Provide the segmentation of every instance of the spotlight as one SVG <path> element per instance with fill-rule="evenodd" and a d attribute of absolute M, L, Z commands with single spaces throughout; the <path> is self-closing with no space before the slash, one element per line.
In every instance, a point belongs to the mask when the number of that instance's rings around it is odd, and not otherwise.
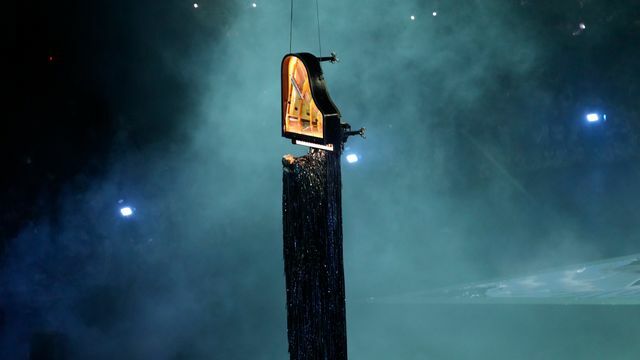
<path fill-rule="evenodd" d="M 432 14 L 434 17 L 437 16 L 437 12 L 435 11 L 434 10 Z"/>
<path fill-rule="evenodd" d="M 358 162 L 359 159 L 357 155 L 355 154 L 348 154 L 346 157 L 347 162 L 350 163 L 354 163 Z"/>
<path fill-rule="evenodd" d="M 411 19 L 412 21 L 415 20 L 415 16 L 413 15 L 411 15 L 410 17 L 410 21 Z"/>
<path fill-rule="evenodd" d="M 198 8 L 199 7 L 198 3 L 194 3 L 193 6 L 194 8 Z"/>
<path fill-rule="evenodd" d="M 257 7 L 257 5 L 254 1 L 254 3 L 252 3 L 252 7 L 255 8 Z"/>
<path fill-rule="evenodd" d="M 133 215 L 133 210 L 131 207 L 125 206 L 127 207 L 122 207 L 120 210 L 120 212 L 123 217 L 129 217 Z"/>
<path fill-rule="evenodd" d="M 607 116 L 605 115 L 607 114 L 592 113 L 590 113 L 586 115 L 586 120 L 591 123 L 598 122 L 602 120 L 606 121 Z"/>

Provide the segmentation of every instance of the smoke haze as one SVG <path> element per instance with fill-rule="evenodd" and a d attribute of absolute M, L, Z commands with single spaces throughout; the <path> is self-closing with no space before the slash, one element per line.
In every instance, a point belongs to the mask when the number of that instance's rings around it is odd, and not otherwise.
<path fill-rule="evenodd" d="M 346 123 L 367 129 L 367 139 L 350 138 L 346 150 L 360 155 L 358 164 L 343 163 L 343 202 L 349 355 L 355 359 L 481 359 L 636 358 L 640 349 L 630 334 L 638 331 L 636 307 L 575 307 L 488 305 L 381 305 L 368 302 L 370 298 L 539 271 L 544 268 L 640 252 L 637 215 L 638 153 L 638 6 L 632 2 L 562 1 L 547 6 L 526 1 L 324 1 L 319 2 L 323 55 L 337 51 L 339 64 L 322 64 L 331 94 Z M 59 334 L 71 358 L 114 359 L 287 359 L 285 296 L 282 253 L 281 155 L 306 151 L 280 138 L 280 61 L 289 49 L 289 2 L 200 2 L 197 9 L 185 1 L 96 3 L 87 11 L 73 4 L 50 17 L 71 17 L 78 36 L 74 55 L 77 92 L 92 91 L 106 105 L 111 126 L 105 148 L 92 155 L 99 172 L 75 171 L 60 182 L 55 195 L 36 196 L 49 209 L 27 220 L 7 243 L 0 274 L 0 358 L 25 358 L 40 334 Z M 294 1 L 293 52 L 318 52 L 314 0 Z M 584 124 L 587 111 L 606 111 L 610 119 L 599 127 Z M 136 210 L 131 218 L 122 218 L 118 210 L 127 204 Z M 575 36 L 581 22 L 588 26 Z"/>

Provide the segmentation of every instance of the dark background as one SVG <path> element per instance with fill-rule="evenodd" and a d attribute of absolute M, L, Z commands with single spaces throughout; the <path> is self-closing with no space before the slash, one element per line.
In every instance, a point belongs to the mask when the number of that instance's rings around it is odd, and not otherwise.
<path fill-rule="evenodd" d="M 55 358 L 278 359 L 287 357 L 280 205 L 280 155 L 305 152 L 279 137 L 279 61 L 289 49 L 289 2 L 202 1 L 197 9 L 189 1 L 10 1 L 1 15 L 7 45 L 1 138 L 0 249 L 0 358 L 19 359 L 44 355 Z M 549 267 L 638 253 L 639 76 L 640 4 L 636 1 L 363 1 L 319 1 L 323 54 L 336 50 L 342 62 L 323 68 L 334 100 L 353 127 L 367 126 L 368 140 L 351 139 L 347 151 L 360 155 L 358 164 L 343 164 L 345 255 L 350 356 L 354 358 L 382 359 L 465 358 L 590 358 L 635 359 L 640 352 L 633 335 L 638 332 L 636 307 L 469 305 L 374 305 L 363 299 L 538 271 Z M 295 0 L 293 51 L 317 51 L 315 1 Z M 607 113 L 607 122 L 587 124 L 586 113 Z M 126 205 L 136 208 L 133 217 L 123 219 L 118 210 Z"/>

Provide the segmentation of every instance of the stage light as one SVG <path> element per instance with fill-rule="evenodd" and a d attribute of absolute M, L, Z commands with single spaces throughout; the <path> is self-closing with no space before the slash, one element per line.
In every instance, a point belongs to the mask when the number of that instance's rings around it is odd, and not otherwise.
<path fill-rule="evenodd" d="M 599 122 L 601 118 L 600 114 L 596 113 L 590 113 L 586 115 L 586 119 L 587 121 L 592 123 L 595 122 Z M 606 115 L 604 115 L 605 120 L 606 119 Z"/>
<path fill-rule="evenodd" d="M 412 21 L 415 20 L 415 16 L 413 15 L 411 15 L 410 18 Z"/>
<path fill-rule="evenodd" d="M 434 17 L 437 16 L 437 12 L 435 10 L 432 14 Z"/>
<path fill-rule="evenodd" d="M 357 155 L 355 154 L 348 154 L 346 157 L 347 162 L 350 163 L 354 163 L 358 162 L 359 159 Z"/>
<path fill-rule="evenodd" d="M 133 210 L 131 207 L 125 206 L 127 207 L 122 207 L 120 210 L 120 212 L 123 217 L 129 217 L 133 215 Z"/>
<path fill-rule="evenodd" d="M 252 3 L 252 7 L 255 8 L 257 7 L 257 4 L 256 3 Z"/>
<path fill-rule="evenodd" d="M 194 8 L 198 8 L 199 7 L 198 3 L 194 3 L 193 6 Z"/>

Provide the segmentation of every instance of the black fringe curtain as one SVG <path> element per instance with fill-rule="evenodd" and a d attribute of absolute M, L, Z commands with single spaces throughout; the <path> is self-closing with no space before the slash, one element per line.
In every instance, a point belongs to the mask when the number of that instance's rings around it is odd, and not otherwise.
<path fill-rule="evenodd" d="M 337 360 L 347 359 L 346 325 L 341 198 L 340 152 L 311 149 L 307 155 L 296 158 L 289 156 L 283 157 L 283 218 L 284 256 L 286 283 L 288 336 L 290 360 L 310 359 Z"/>

